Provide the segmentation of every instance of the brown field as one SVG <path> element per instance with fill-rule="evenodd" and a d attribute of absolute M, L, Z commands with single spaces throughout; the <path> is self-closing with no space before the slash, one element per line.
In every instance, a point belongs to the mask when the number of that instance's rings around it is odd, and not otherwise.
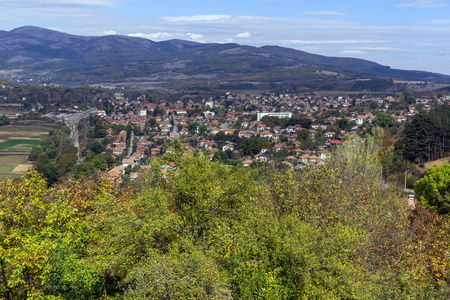
<path fill-rule="evenodd" d="M 12 170 L 12 172 L 13 174 L 24 175 L 27 171 L 33 167 L 33 165 L 31 164 L 21 164 L 17 166 Z"/>
<path fill-rule="evenodd" d="M 11 125 L 7 125 L 5 126 L 1 126 L 0 129 L 0 139 L 2 139 L 14 137 L 26 137 L 31 139 L 35 138 L 40 139 L 48 135 L 49 131 L 50 131 L 48 127 L 38 126 Z"/>

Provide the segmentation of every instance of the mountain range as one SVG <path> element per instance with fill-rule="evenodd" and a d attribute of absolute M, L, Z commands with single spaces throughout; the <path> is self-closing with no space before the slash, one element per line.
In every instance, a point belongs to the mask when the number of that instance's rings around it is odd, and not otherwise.
<path fill-rule="evenodd" d="M 142 38 L 116 35 L 100 36 L 78 36 L 33 26 L 27 26 L 8 31 L 0 31 L 0 75 L 3 79 L 30 80 L 42 83 L 53 83 L 69 85 L 81 85 L 97 83 L 112 83 L 145 84 L 165 87 L 203 85 L 247 87 L 287 85 L 331 89 L 349 89 L 354 82 L 362 79 L 405 80 L 450 83 L 450 76 L 420 71 L 398 70 L 369 61 L 353 58 L 328 57 L 276 46 L 255 47 L 236 44 L 200 43 L 181 40 L 173 40 L 157 42 Z"/>

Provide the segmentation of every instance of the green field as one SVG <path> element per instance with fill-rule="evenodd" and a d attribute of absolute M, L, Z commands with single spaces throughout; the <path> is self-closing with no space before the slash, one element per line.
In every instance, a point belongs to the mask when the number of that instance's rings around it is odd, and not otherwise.
<path fill-rule="evenodd" d="M 33 146 L 35 146 L 39 145 L 40 141 L 41 140 L 33 139 L 10 139 L 3 142 L 0 142 L 0 151 L 30 151 Z"/>

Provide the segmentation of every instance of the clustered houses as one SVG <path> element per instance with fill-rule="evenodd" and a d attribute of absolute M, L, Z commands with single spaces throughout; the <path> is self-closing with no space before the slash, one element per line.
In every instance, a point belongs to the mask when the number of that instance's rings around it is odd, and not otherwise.
<path fill-rule="evenodd" d="M 430 102 L 419 98 L 416 104 L 407 106 L 404 110 L 392 110 L 400 100 L 394 97 L 376 98 L 363 97 L 359 98 L 351 98 L 347 96 L 327 97 L 318 97 L 311 95 L 298 95 L 267 93 L 261 95 L 227 94 L 221 97 L 206 99 L 196 103 L 190 100 L 173 103 L 161 102 L 157 105 L 139 98 L 132 101 L 118 97 L 114 103 L 115 111 L 107 117 L 103 110 L 96 114 L 103 119 L 105 124 L 127 125 L 131 123 L 141 131 L 134 153 L 128 157 L 125 152 L 127 136 L 125 130 L 112 137 L 113 141 L 106 149 L 117 159 L 121 159 L 121 165 L 110 171 L 110 177 L 119 177 L 127 166 L 140 164 L 150 157 L 161 155 L 167 151 L 164 140 L 181 141 L 190 152 L 199 149 L 209 150 L 211 160 L 217 151 L 228 152 L 230 156 L 241 161 L 244 166 L 248 166 L 257 161 L 270 163 L 276 161 L 295 169 L 301 169 L 305 166 L 321 164 L 331 157 L 331 148 L 344 142 L 360 140 L 358 134 L 371 124 L 378 113 L 383 111 L 391 115 L 397 122 L 404 123 L 408 118 L 423 110 L 428 110 Z M 283 126 L 264 123 L 264 115 L 272 116 L 299 117 L 310 120 L 310 126 L 305 128 L 297 124 Z M 268 142 L 260 147 L 259 153 L 246 154 L 240 144 L 242 139 L 263 138 Z M 344 120 L 350 127 L 343 130 L 337 125 Z M 449 98 L 438 99 L 448 104 Z M 309 146 L 304 140 L 310 141 Z"/>

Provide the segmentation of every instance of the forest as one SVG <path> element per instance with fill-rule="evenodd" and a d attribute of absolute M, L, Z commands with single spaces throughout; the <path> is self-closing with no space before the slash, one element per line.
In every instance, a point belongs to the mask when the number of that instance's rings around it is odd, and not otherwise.
<path fill-rule="evenodd" d="M 422 164 L 425 162 L 448 156 L 450 149 L 450 143 L 447 142 L 450 137 L 450 108 L 446 105 L 440 105 L 428 112 L 422 112 L 414 116 L 411 121 L 406 123 L 403 131 L 396 145 L 396 149 L 404 159 L 415 163 Z"/>
<path fill-rule="evenodd" d="M 152 168 L 136 182 L 120 186 L 103 177 L 100 172 L 88 177 L 67 179 L 50 187 L 35 170 L 18 180 L 5 180 L 0 183 L 0 299 L 449 299 L 449 254 L 450 246 L 448 217 L 418 205 L 412 210 L 396 188 L 383 183 L 379 154 L 380 144 L 369 136 L 365 141 L 337 147 L 327 164 L 306 169 L 302 172 L 262 165 L 253 168 L 231 167 L 211 161 L 199 151 L 189 156 L 181 147 L 151 161 Z M 168 162 L 175 162 L 176 168 L 167 168 Z"/>

